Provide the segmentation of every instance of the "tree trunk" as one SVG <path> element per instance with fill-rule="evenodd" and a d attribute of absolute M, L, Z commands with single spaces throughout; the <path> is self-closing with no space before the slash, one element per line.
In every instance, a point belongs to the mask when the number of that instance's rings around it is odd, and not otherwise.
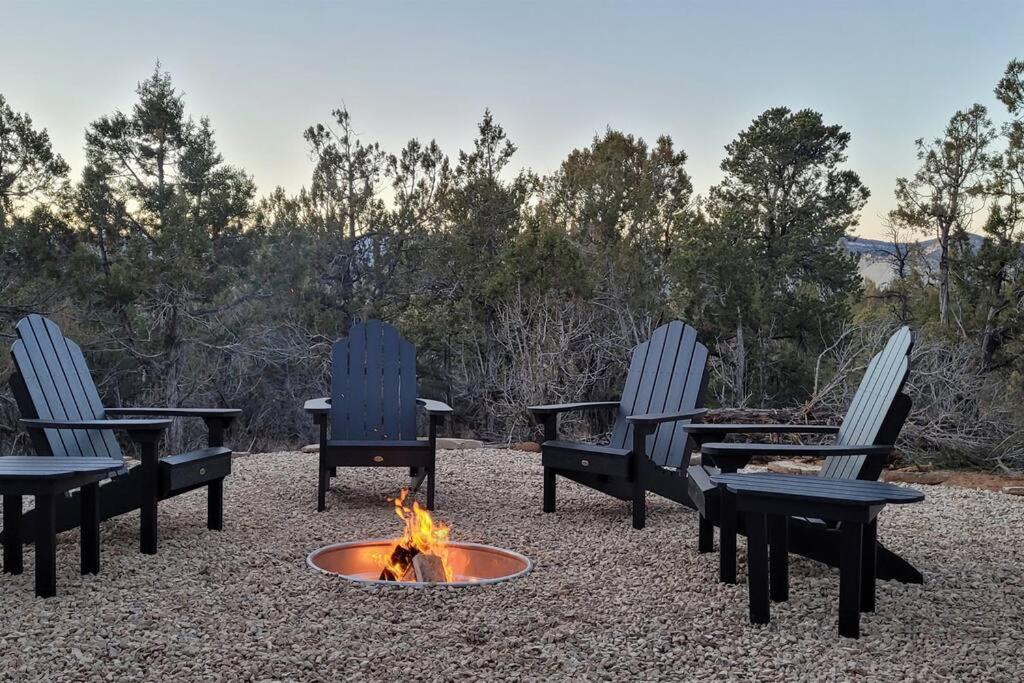
<path fill-rule="evenodd" d="M 165 338 L 167 357 L 165 366 L 163 407 L 179 407 L 182 400 L 182 384 L 184 372 L 185 350 L 179 331 L 178 308 L 173 307 Z M 165 452 L 176 453 L 183 451 L 184 434 L 182 420 L 172 420 L 172 426 L 165 432 L 164 443 Z"/>
<path fill-rule="evenodd" d="M 735 398 L 734 402 L 737 407 L 744 405 L 746 393 L 745 390 L 745 378 L 747 361 L 742 318 L 742 313 L 737 309 L 738 314 L 736 328 L 736 356 L 734 382 L 734 394 Z"/>
<path fill-rule="evenodd" d="M 949 240 L 948 229 L 941 231 L 939 240 L 940 246 L 939 271 L 939 311 L 940 323 L 944 326 L 948 325 L 949 296 L 949 269 L 948 246 Z"/>

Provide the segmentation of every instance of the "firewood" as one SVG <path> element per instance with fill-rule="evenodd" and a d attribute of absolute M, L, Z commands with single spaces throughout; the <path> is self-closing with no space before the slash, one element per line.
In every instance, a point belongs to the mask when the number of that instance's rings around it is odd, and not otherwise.
<path fill-rule="evenodd" d="M 442 560 L 439 556 L 422 554 L 418 554 L 411 559 L 419 582 L 438 582 L 442 583 L 447 581 Z"/>

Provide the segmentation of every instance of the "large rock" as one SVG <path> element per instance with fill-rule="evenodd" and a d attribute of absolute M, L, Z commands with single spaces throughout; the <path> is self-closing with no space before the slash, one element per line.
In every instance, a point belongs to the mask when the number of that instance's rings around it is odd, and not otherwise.
<path fill-rule="evenodd" d="M 1014 485 L 1010 486 L 1004 486 L 1002 489 L 1003 493 L 1020 496 L 1024 496 L 1024 486 L 1020 485 Z"/>
<path fill-rule="evenodd" d="M 895 483 L 905 483 L 925 485 L 935 485 L 943 483 L 950 477 L 950 473 L 946 472 L 929 472 L 898 470 L 883 471 L 882 478 L 883 481 Z"/>
<path fill-rule="evenodd" d="M 319 444 L 311 444 L 302 447 L 300 452 L 307 453 L 319 453 Z"/>
<path fill-rule="evenodd" d="M 816 475 L 820 472 L 820 464 L 811 462 L 801 461 L 784 460 L 780 461 L 770 461 L 767 465 L 768 470 L 774 472 L 787 474 Z"/>
<path fill-rule="evenodd" d="M 436 439 L 436 449 L 458 450 L 467 449 L 476 449 L 484 447 L 480 440 L 457 438 L 440 437 Z"/>

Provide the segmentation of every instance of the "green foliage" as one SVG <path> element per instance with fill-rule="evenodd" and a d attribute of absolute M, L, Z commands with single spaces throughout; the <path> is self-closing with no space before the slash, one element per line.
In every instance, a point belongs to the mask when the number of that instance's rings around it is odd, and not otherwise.
<path fill-rule="evenodd" d="M 850 135 L 837 125 L 826 125 L 818 112 L 777 107 L 763 113 L 726 148 L 727 156 L 721 165 L 725 178 L 711 190 L 702 215 L 680 237 L 672 268 L 683 285 L 674 300 L 675 309 L 688 320 L 696 321 L 706 337 L 730 345 L 727 397 L 740 405 L 752 397 L 758 402 L 795 400 L 807 379 L 795 359 L 832 338 L 849 316 L 848 303 L 860 286 L 855 263 L 839 242 L 855 224 L 869 194 L 856 173 L 844 167 Z M 793 382 L 794 373 L 804 381 Z"/>

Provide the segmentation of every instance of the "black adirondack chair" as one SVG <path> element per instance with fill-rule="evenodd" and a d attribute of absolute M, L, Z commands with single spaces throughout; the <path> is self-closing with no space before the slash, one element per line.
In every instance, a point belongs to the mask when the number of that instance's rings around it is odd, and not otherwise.
<path fill-rule="evenodd" d="M 79 345 L 65 338 L 55 322 L 33 313 L 16 324 L 18 338 L 11 350 L 16 370 L 9 382 L 37 456 L 124 458 L 114 432 L 123 430 L 139 447 L 141 464 L 127 466 L 100 487 L 99 502 L 100 519 L 107 519 L 139 508 L 141 515 L 140 545 L 142 553 L 155 554 L 158 547 L 157 502 L 205 486 L 208 490 L 208 529 L 223 529 L 223 481 L 231 470 L 231 449 L 223 445 L 223 434 L 241 410 L 220 408 L 104 408 Z M 168 417 L 202 417 L 208 429 L 208 448 L 160 458 L 156 447 L 163 431 L 172 424 Z M 57 500 L 56 529 L 62 531 L 80 526 L 80 505 L 77 493 Z M 116 419 L 128 416 L 155 416 L 151 419 Z"/>
<path fill-rule="evenodd" d="M 692 508 L 687 491 L 685 469 L 689 462 L 691 444 L 684 427 L 689 420 L 707 412 L 700 408 L 706 383 L 705 368 L 708 354 L 706 347 L 699 343 L 694 329 L 677 320 L 655 329 L 650 340 L 634 348 L 621 400 L 613 401 L 533 406 L 528 409 L 545 426 L 541 460 L 544 468 L 544 512 L 555 511 L 556 477 L 561 476 L 625 501 L 632 501 L 633 528 L 643 529 L 646 517 L 645 492 L 651 491 Z M 610 441 L 607 446 L 558 440 L 558 415 L 564 412 L 590 409 L 617 409 L 618 413 Z"/>
<path fill-rule="evenodd" d="M 713 548 L 714 527 L 720 523 L 720 493 L 709 477 L 720 472 L 735 472 L 747 465 L 752 457 L 795 456 L 825 457 L 819 476 L 834 479 L 876 480 L 882 472 L 911 408 L 912 401 L 902 390 L 908 376 L 913 337 L 909 327 L 902 327 L 891 336 L 883 350 L 872 358 L 841 426 L 804 425 L 714 424 L 688 425 L 687 430 L 701 450 L 703 463 L 688 468 L 690 494 L 700 514 L 699 551 L 710 552 Z M 818 520 L 789 519 L 790 550 L 834 566 L 839 564 L 839 536 L 835 528 Z M 832 444 L 812 445 L 737 443 L 720 443 L 727 435 L 740 433 L 811 433 L 836 435 Z M 923 579 L 919 571 L 905 560 L 878 544 L 877 577 L 921 584 Z M 735 543 L 734 529 L 723 529 L 721 543 Z M 741 517 L 738 532 L 744 532 Z"/>
<path fill-rule="evenodd" d="M 417 397 L 416 353 L 414 345 L 400 336 L 395 328 L 377 319 L 352 326 L 348 338 L 337 341 L 333 346 L 331 396 L 307 401 L 304 409 L 312 415 L 320 431 L 319 472 L 317 510 L 324 511 L 326 503 L 326 494 L 337 467 L 408 467 L 413 478 L 412 489 L 419 489 L 425 478 L 427 488 L 426 507 L 433 510 L 435 501 L 435 462 L 437 425 L 453 412 L 446 403 Z M 423 408 L 429 418 L 429 437 L 425 440 L 418 440 L 416 424 L 417 407 Z"/>

